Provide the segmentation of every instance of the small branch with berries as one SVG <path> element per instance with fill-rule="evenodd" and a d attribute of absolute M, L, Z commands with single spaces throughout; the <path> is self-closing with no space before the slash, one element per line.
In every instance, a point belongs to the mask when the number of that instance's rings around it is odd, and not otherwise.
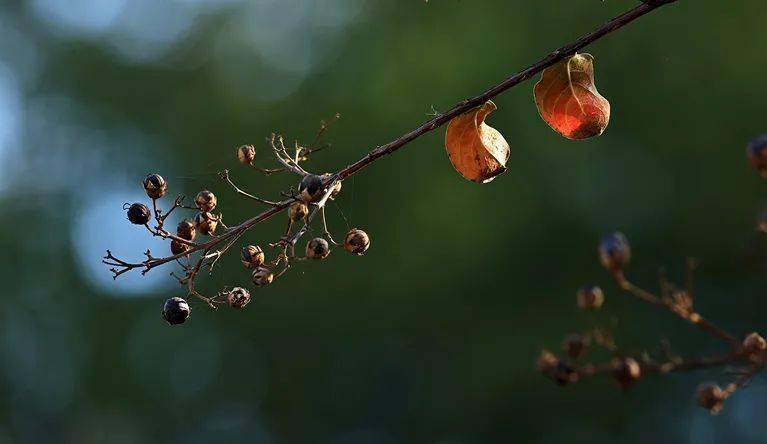
<path fill-rule="evenodd" d="M 699 357 L 683 357 L 676 354 L 667 343 L 663 343 L 662 355 L 659 359 L 646 352 L 632 355 L 618 347 L 610 334 L 598 329 L 588 333 L 567 335 L 562 345 L 563 355 L 559 356 L 548 350 L 543 350 L 538 358 L 537 367 L 540 372 L 561 385 L 576 383 L 584 378 L 599 375 L 611 375 L 623 389 L 627 389 L 644 376 L 651 374 L 664 374 L 710 368 L 738 368 L 738 377 L 723 388 L 716 384 L 705 384 L 698 389 L 698 400 L 700 405 L 715 415 L 720 412 L 726 399 L 746 384 L 767 365 L 767 342 L 760 334 L 753 332 L 740 339 L 695 311 L 692 283 L 695 261 L 688 261 L 688 284 L 681 288 L 661 277 L 658 295 L 636 285 L 626 278 L 625 269 L 631 259 L 631 249 L 628 241 L 622 233 L 614 233 L 603 238 L 598 248 L 600 261 L 603 267 L 608 270 L 620 288 L 640 301 L 660 308 L 679 318 L 725 346 L 728 350 L 720 355 Z M 598 287 L 583 287 L 576 294 L 577 305 L 583 310 L 591 311 L 600 309 L 604 301 L 604 292 Z M 583 360 L 592 344 L 604 347 L 614 357 L 607 363 L 590 363 Z"/>
<path fill-rule="evenodd" d="M 220 172 L 218 177 L 239 195 L 269 207 L 264 212 L 233 227 L 227 227 L 223 222 L 223 214 L 213 214 L 218 205 L 218 199 L 210 190 L 199 191 L 194 200 L 194 207 L 184 206 L 184 196 L 177 197 L 166 213 L 160 207 L 159 202 L 168 192 L 168 182 L 158 174 L 149 174 L 142 183 L 145 193 L 151 201 L 151 209 L 145 204 L 137 202 L 123 207 L 131 223 L 145 227 L 150 234 L 169 241 L 170 256 L 156 257 L 146 250 L 144 261 L 133 263 L 120 259 L 108 250 L 102 261 L 109 266 L 115 279 L 127 272 L 138 268 L 144 274 L 157 267 L 175 261 L 182 270 L 182 275 L 172 274 L 186 290 L 187 296 L 195 297 L 214 310 L 223 303 L 236 308 L 244 308 L 250 300 L 250 292 L 242 286 L 227 288 L 210 297 L 199 291 L 196 284 L 201 272 L 206 269 L 211 273 L 216 263 L 252 228 L 261 222 L 284 211 L 287 215 L 288 223 L 286 232 L 269 245 L 278 253 L 268 262 L 264 249 L 257 245 L 249 244 L 242 247 L 240 260 L 249 271 L 251 280 L 256 287 L 265 287 L 286 274 L 295 261 L 326 259 L 334 247 L 340 246 L 353 255 L 363 255 L 370 246 L 370 239 L 365 231 L 354 229 L 347 231 L 342 244 L 335 241 L 328 227 L 325 212 L 326 203 L 340 195 L 342 184 L 338 174 L 312 174 L 302 165 L 311 155 L 325 147 L 317 145 L 330 124 L 323 122 L 311 146 L 303 146 L 296 142 L 291 152 L 286 148 L 283 138 L 274 134 L 267 140 L 272 152 L 281 168 L 266 168 L 255 164 L 256 148 L 250 144 L 237 148 L 237 158 L 243 164 L 268 176 L 280 172 L 292 173 L 301 177 L 296 192 L 285 193 L 286 199 L 274 202 L 258 197 L 238 187 L 232 179 L 228 170 Z M 192 310 L 186 300 L 176 297 L 167 300 L 162 314 L 171 325 L 185 322 Z M 305 256 L 296 257 L 295 247 L 303 236 L 311 232 L 316 215 L 322 221 L 321 235 L 306 242 Z M 168 216 L 178 209 L 193 209 L 196 214 L 179 222 L 174 233 L 167 232 L 165 225 Z M 300 229 L 292 231 L 296 223 L 302 223 Z M 207 240 L 202 243 L 201 236 L 206 236 Z M 330 123 L 339 119 L 337 114 Z"/>

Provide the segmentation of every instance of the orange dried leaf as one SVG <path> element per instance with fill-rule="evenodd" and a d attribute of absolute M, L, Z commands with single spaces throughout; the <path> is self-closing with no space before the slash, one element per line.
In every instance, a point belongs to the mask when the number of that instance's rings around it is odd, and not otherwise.
<path fill-rule="evenodd" d="M 544 70 L 540 81 L 535 85 L 534 92 L 537 108 L 544 121 L 556 131 L 570 139 L 579 140 L 601 135 L 607 127 L 610 116 L 610 104 L 597 90 L 594 83 L 593 57 L 589 54 L 577 54 L 572 57 Z"/>
<path fill-rule="evenodd" d="M 454 167 L 464 178 L 479 183 L 487 183 L 507 170 L 505 165 L 510 156 L 510 147 L 500 132 L 484 123 L 485 118 L 497 107 L 491 100 L 483 105 L 454 118 L 450 122 L 447 127 L 445 145 L 451 162 Z"/>

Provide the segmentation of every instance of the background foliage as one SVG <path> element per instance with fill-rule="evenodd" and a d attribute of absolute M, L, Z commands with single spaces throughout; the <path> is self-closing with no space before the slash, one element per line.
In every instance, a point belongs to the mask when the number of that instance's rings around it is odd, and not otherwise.
<path fill-rule="evenodd" d="M 603 138 L 573 143 L 552 132 L 536 114 L 531 81 L 501 96 L 488 123 L 502 131 L 513 147 L 509 173 L 485 187 L 462 180 L 448 163 L 440 132 L 425 137 L 346 183 L 338 205 L 351 224 L 368 230 L 374 243 L 365 259 L 336 253 L 323 264 L 304 264 L 287 279 L 261 292 L 244 312 L 211 311 L 196 303 L 190 324 L 170 329 L 159 316 L 163 299 L 181 294 L 164 268 L 114 283 L 99 259 L 106 247 L 134 259 L 158 243 L 124 220 L 121 204 L 141 198 L 140 177 L 154 169 L 169 178 L 172 193 L 214 189 L 228 221 L 241 220 L 256 209 L 215 182 L 214 172 L 226 167 L 250 189 L 268 198 L 291 185 L 294 178 L 257 176 L 236 165 L 232 148 L 247 141 L 259 145 L 272 130 L 308 141 L 321 119 L 340 111 L 344 118 L 328 135 L 334 146 L 308 165 L 319 172 L 332 171 L 422 122 L 431 108 L 446 109 L 636 3 L 628 0 L 595 1 L 417 0 L 176 0 L 160 2 L 148 0 L 7 0 L 0 7 L 0 199 L 6 211 L 0 238 L 4 301 L 0 311 L 0 442 L 130 443 L 134 442 L 387 443 L 616 442 L 765 442 L 767 396 L 762 378 L 734 397 L 721 417 L 712 418 L 693 402 L 694 386 L 719 374 L 649 378 L 625 394 L 604 378 L 560 390 L 532 370 L 540 347 L 557 347 L 564 332 L 614 324 L 620 343 L 631 349 L 654 348 L 664 334 L 683 351 L 715 352 L 717 346 L 672 318 L 620 295 L 596 261 L 596 242 L 602 233 L 620 228 L 632 239 L 636 257 L 630 273 L 650 285 L 660 265 L 679 276 L 686 254 L 703 258 L 697 303 L 704 314 L 739 333 L 764 329 L 765 243 L 752 230 L 766 187 L 746 165 L 743 150 L 748 139 L 764 131 L 765 9 L 760 0 L 722 3 L 714 0 L 683 1 L 661 10 L 588 48 L 596 58 L 597 86 L 613 105 L 613 119 Z M 587 283 L 603 283 L 607 296 L 606 309 L 590 318 L 575 311 L 575 289 Z M 204 283 L 209 290 L 248 279 L 233 257 Z M 265 223 L 248 239 L 262 244 L 274 239 L 285 221 Z M 347 229 L 343 217 L 332 207 L 335 232 Z"/>

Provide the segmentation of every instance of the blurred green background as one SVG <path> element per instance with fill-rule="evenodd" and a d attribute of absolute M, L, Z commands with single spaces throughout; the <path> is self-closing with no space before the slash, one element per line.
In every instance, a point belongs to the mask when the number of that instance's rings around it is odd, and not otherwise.
<path fill-rule="evenodd" d="M 369 231 L 373 246 L 363 259 L 337 251 L 322 263 L 300 263 L 287 278 L 255 294 L 246 311 L 210 310 L 195 301 L 190 322 L 170 329 L 159 316 L 164 299 L 184 293 L 168 275 L 172 266 L 113 280 L 100 258 L 108 247 L 124 258 L 139 259 L 146 248 L 167 248 L 125 220 L 122 203 L 144 199 L 139 182 L 150 171 L 167 177 L 172 195 L 211 188 L 230 224 L 262 209 L 241 199 L 216 180 L 215 172 L 225 168 L 249 191 L 271 199 L 295 183 L 294 177 L 258 175 L 237 164 L 233 148 L 245 142 L 265 148 L 264 139 L 273 130 L 309 142 L 322 119 L 338 111 L 343 116 L 326 137 L 334 145 L 307 164 L 315 172 L 333 171 L 423 122 L 433 107 L 442 112 L 639 2 L 634 1 L 412 0 L 5 0 L 0 7 L 0 199 L 6 212 L 0 238 L 4 302 L 0 307 L 0 443 L 213 443 L 217 442 L 379 444 L 563 443 L 670 443 L 767 442 L 767 388 L 761 378 L 732 398 L 718 418 L 696 407 L 693 391 L 700 382 L 732 379 L 720 371 L 648 378 L 626 393 L 605 377 L 561 389 L 534 372 L 534 361 L 543 346 L 556 350 L 565 333 L 608 325 L 628 351 L 656 350 L 662 337 L 687 354 L 718 353 L 722 348 L 672 317 L 620 294 L 596 261 L 596 244 L 603 233 L 621 229 L 635 247 L 631 276 L 654 289 L 659 266 L 679 280 L 686 255 L 701 258 L 696 305 L 704 314 L 739 334 L 765 329 L 767 243 L 753 231 L 767 188 L 744 161 L 747 140 L 765 131 L 767 11 L 762 0 L 683 0 L 654 13 L 587 48 L 596 58 L 597 88 L 612 102 L 612 121 L 603 138 L 577 143 L 558 136 L 537 116 L 530 81 L 495 99 L 499 109 L 488 119 L 513 145 L 509 172 L 485 187 L 462 180 L 449 163 L 438 130 L 350 179 L 329 214 L 332 229 L 339 237 L 351 224 Z M 207 292 L 249 281 L 235 254 L 200 285 Z M 602 311 L 592 315 L 577 312 L 575 290 L 590 282 L 602 285 L 608 298 Z M 265 244 L 277 238 L 286 221 L 278 217 L 252 231 L 243 241 Z M 265 150 L 257 159 L 269 165 Z"/>

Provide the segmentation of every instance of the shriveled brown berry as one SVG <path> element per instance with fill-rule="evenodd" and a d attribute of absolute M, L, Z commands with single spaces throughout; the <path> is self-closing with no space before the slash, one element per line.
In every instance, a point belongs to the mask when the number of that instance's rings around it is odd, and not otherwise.
<path fill-rule="evenodd" d="M 597 310 L 604 304 L 604 295 L 602 289 L 597 286 L 586 286 L 579 289 L 576 296 L 578 307 L 584 310 Z"/>
<path fill-rule="evenodd" d="M 759 172 L 761 176 L 767 178 L 767 135 L 762 135 L 752 140 L 747 147 L 747 157 L 750 165 Z"/>
<path fill-rule="evenodd" d="M 537 360 L 537 368 L 539 372 L 548 377 L 560 385 L 577 382 L 579 378 L 578 374 L 574 368 L 561 361 L 561 360 L 552 353 L 544 349 Z"/>
<path fill-rule="evenodd" d="M 698 388 L 697 393 L 698 404 L 703 408 L 709 411 L 714 415 L 719 413 L 723 407 L 724 402 L 726 398 L 725 392 L 717 384 L 709 383 Z"/>
<path fill-rule="evenodd" d="M 247 165 L 252 164 L 256 154 L 256 150 L 254 146 L 250 145 L 243 145 L 237 148 L 237 154 L 238 160 L 242 163 Z"/>
<path fill-rule="evenodd" d="M 207 190 L 203 190 L 198 193 L 195 198 L 195 203 L 198 209 L 203 212 L 209 212 L 216 208 L 217 202 L 216 196 L 211 192 Z"/>
<path fill-rule="evenodd" d="M 743 348 L 747 353 L 752 354 L 761 353 L 767 350 L 767 341 L 760 335 L 756 332 L 752 332 L 746 336 L 743 342 Z"/>
<path fill-rule="evenodd" d="M 639 364 L 635 359 L 628 357 L 624 358 L 617 358 L 612 361 L 611 366 L 612 375 L 625 390 L 632 385 L 631 384 L 641 377 L 641 368 Z"/>
<path fill-rule="evenodd" d="M 288 213 L 290 220 L 295 221 L 302 220 L 307 217 L 309 213 L 309 209 L 306 203 L 302 201 L 296 201 L 289 206 Z"/>
<path fill-rule="evenodd" d="M 232 307 L 237 309 L 241 309 L 245 307 L 251 300 L 251 296 L 248 290 L 244 288 L 240 287 L 234 287 L 226 293 L 226 298 L 228 305 Z"/>
<path fill-rule="evenodd" d="M 144 225 L 148 223 L 151 218 L 151 213 L 149 209 L 146 205 L 139 203 L 132 203 L 127 210 L 127 217 L 130 222 L 134 224 L 140 225 Z"/>
<path fill-rule="evenodd" d="M 169 325 L 176 325 L 184 323 L 189 317 L 191 313 L 191 308 L 183 298 L 177 297 L 172 297 L 165 302 L 162 312 L 163 317 Z"/>
<path fill-rule="evenodd" d="M 181 242 L 177 240 L 174 239 L 171 241 L 170 248 L 173 255 L 176 255 L 184 253 L 189 249 L 188 245 Z"/>
<path fill-rule="evenodd" d="M 249 245 L 244 247 L 241 252 L 241 260 L 244 266 L 249 269 L 255 269 L 259 267 L 264 263 L 265 259 L 265 255 L 263 251 L 260 246 Z"/>
<path fill-rule="evenodd" d="M 298 189 L 300 198 L 306 203 L 317 202 L 322 198 L 323 192 L 323 181 L 321 177 L 313 174 L 309 174 L 300 181 Z"/>
<path fill-rule="evenodd" d="M 631 249 L 627 238 L 621 232 L 616 232 L 602 238 L 599 247 L 599 255 L 601 263 L 608 271 L 615 272 L 622 270 L 625 266 L 629 264 L 631 257 Z"/>
<path fill-rule="evenodd" d="M 370 239 L 366 232 L 355 228 L 346 233 L 344 240 L 344 249 L 351 254 L 362 255 L 366 252 L 370 245 Z"/>
<path fill-rule="evenodd" d="M 318 260 L 324 259 L 328 256 L 330 252 L 328 243 L 325 239 L 321 238 L 315 238 L 310 240 L 307 244 L 306 249 L 306 256 L 311 259 Z"/>
<path fill-rule="evenodd" d="M 252 274 L 252 281 L 256 286 L 261 287 L 268 285 L 272 283 L 274 279 L 274 275 L 271 269 L 264 267 L 258 267 Z"/>
<path fill-rule="evenodd" d="M 194 222 L 197 232 L 198 230 L 201 234 L 208 235 L 215 233 L 217 226 L 218 222 L 218 218 L 211 213 L 207 212 L 200 212 L 195 215 Z"/>
<path fill-rule="evenodd" d="M 542 373 L 548 373 L 555 369 L 559 363 L 559 359 L 554 354 L 547 350 L 542 350 L 536 362 L 536 366 L 538 371 Z"/>
<path fill-rule="evenodd" d="M 185 219 L 178 223 L 177 230 L 177 236 L 181 238 L 192 242 L 195 238 L 197 233 L 194 221 L 187 219 Z"/>
<path fill-rule="evenodd" d="M 562 348 L 565 353 L 570 357 L 574 359 L 578 359 L 586 352 L 588 348 L 589 342 L 588 338 L 580 334 L 574 333 L 566 336 L 562 344 Z"/>
<path fill-rule="evenodd" d="M 164 196 L 167 192 L 168 185 L 164 178 L 158 174 L 150 174 L 143 180 L 143 187 L 148 197 L 154 199 L 158 199 Z"/>

